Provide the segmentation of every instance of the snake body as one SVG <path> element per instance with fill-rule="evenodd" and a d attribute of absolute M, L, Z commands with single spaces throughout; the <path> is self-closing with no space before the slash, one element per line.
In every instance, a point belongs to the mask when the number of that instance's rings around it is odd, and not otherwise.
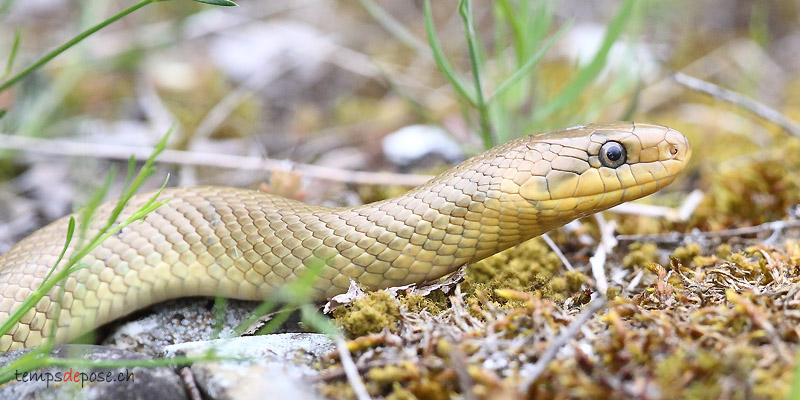
<path fill-rule="evenodd" d="M 259 301 L 308 271 L 312 263 L 323 263 L 313 283 L 313 299 L 323 299 L 346 291 L 351 278 L 370 290 L 429 281 L 581 217 L 652 193 L 672 182 L 692 154 L 687 139 L 675 130 L 655 125 L 622 122 L 578 127 L 513 140 L 469 159 L 399 197 L 355 207 L 337 208 L 314 206 L 257 191 L 220 187 L 169 188 L 163 192 L 169 203 L 109 238 L 82 260 L 87 266 L 65 279 L 63 299 L 59 305 L 55 288 L 8 333 L 0 338 L 0 351 L 40 345 L 55 323 L 56 342 L 66 342 L 112 320 L 161 301 L 187 296 L 216 296 Z M 68 220 L 64 217 L 35 232 L 0 257 L 0 320 L 5 320 L 42 281 L 62 251 Z M 112 210 L 113 203 L 100 206 L 88 234 L 98 231 Z M 150 194 L 135 195 L 120 217 L 124 218 L 150 198 Z"/>

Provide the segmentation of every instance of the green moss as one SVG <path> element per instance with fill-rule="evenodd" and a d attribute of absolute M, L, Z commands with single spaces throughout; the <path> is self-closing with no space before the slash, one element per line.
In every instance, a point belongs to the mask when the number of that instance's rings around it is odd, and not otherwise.
<path fill-rule="evenodd" d="M 698 243 L 690 243 L 685 246 L 683 246 L 676 248 L 673 253 L 672 257 L 681 263 L 684 267 L 688 267 L 690 265 L 694 258 L 702 254 L 702 250 Z"/>
<path fill-rule="evenodd" d="M 507 302 L 495 295 L 495 289 L 510 289 L 526 292 L 540 291 L 545 298 L 561 299 L 565 297 L 562 293 L 573 286 L 570 282 L 570 278 L 565 275 L 566 280 L 557 279 L 553 288 L 552 279 L 558 275 L 563 267 L 559 259 L 541 239 L 534 239 L 473 264 L 468 268 L 463 287 L 465 293 L 484 293 L 490 300 L 500 303 Z"/>
<path fill-rule="evenodd" d="M 367 296 L 357 299 L 349 305 L 337 308 L 333 313 L 334 321 L 341 325 L 350 337 L 356 337 L 365 335 L 371 333 L 376 333 L 386 328 L 392 331 L 396 330 L 400 317 L 399 302 L 386 291 L 379 291 L 367 294 Z"/>
<path fill-rule="evenodd" d="M 715 253 L 718 258 L 725 259 L 732 253 L 732 248 L 730 244 L 726 243 L 721 243 L 717 248 Z"/>
<path fill-rule="evenodd" d="M 357 398 L 351 385 L 346 381 L 337 381 L 329 383 L 321 384 L 316 387 L 319 393 L 323 398 L 335 400 L 353 400 Z"/>
<path fill-rule="evenodd" d="M 428 377 L 423 377 L 422 379 L 410 385 L 409 390 L 417 399 L 424 400 L 447 400 L 451 399 L 451 390 L 439 380 L 435 380 Z"/>
<path fill-rule="evenodd" d="M 554 292 L 559 293 L 563 293 L 567 291 L 569 287 L 567 281 L 566 277 L 553 277 L 550 282 L 550 286 Z"/>
<path fill-rule="evenodd" d="M 366 375 L 368 388 L 370 392 L 373 396 L 381 396 L 389 393 L 390 397 L 399 399 L 408 398 L 414 398 L 413 394 L 403 387 L 410 382 L 418 382 L 420 379 L 420 371 L 411 363 L 400 363 L 397 365 L 389 365 L 382 367 L 377 367 L 370 369 Z"/>
<path fill-rule="evenodd" d="M 572 292 L 576 292 L 580 290 L 581 286 L 588 281 L 588 277 L 581 272 L 574 270 L 572 271 L 567 271 L 564 275 L 566 279 L 567 283 L 567 289 Z"/>
<path fill-rule="evenodd" d="M 624 257 L 622 262 L 624 267 L 631 269 L 635 267 L 644 268 L 650 263 L 657 262 L 658 260 L 657 254 L 658 248 L 654 243 L 647 243 L 635 242 L 628 247 L 629 253 Z"/>
<path fill-rule="evenodd" d="M 398 383 L 393 384 L 393 392 L 386 396 L 386 400 L 416 400 L 417 398 L 413 393 L 408 390 Z"/>
<path fill-rule="evenodd" d="M 448 304 L 446 297 L 439 291 L 435 291 L 426 297 L 419 294 L 413 294 L 400 297 L 400 302 L 408 312 L 419 312 L 424 310 L 432 314 L 437 315 L 439 314 L 447 308 Z"/>
<path fill-rule="evenodd" d="M 698 351 L 693 354 L 687 354 L 680 349 L 673 354 L 667 357 L 656 366 L 656 373 L 664 398 L 711 399 L 717 399 L 722 395 L 719 379 L 723 369 L 722 363 L 712 354 L 702 351 Z"/>
<path fill-rule="evenodd" d="M 744 346 L 737 346 L 721 351 L 711 351 L 700 349 L 688 351 L 681 348 L 658 363 L 655 367 L 657 380 L 662 392 L 662 398 L 709 399 L 718 399 L 726 392 L 727 379 L 751 379 L 751 383 L 755 383 L 754 392 L 758 391 L 763 394 L 758 398 L 783 398 L 786 387 L 785 382 L 776 382 L 777 376 L 770 376 L 767 380 L 759 382 L 753 381 L 751 373 L 756 367 L 760 354 L 756 348 Z M 746 393 L 739 391 L 728 394 L 728 398 L 737 399 L 749 398 Z"/>
<path fill-rule="evenodd" d="M 796 156 L 800 151 L 800 141 L 792 137 L 781 138 L 781 145 L 757 157 L 742 159 L 712 176 L 706 178 L 710 185 L 703 201 L 693 215 L 691 224 L 703 230 L 714 230 L 727 228 L 733 226 L 747 226 L 784 218 L 788 207 L 800 203 L 800 182 L 797 178 L 796 171 L 800 170 L 800 159 Z M 723 150 L 728 151 L 727 145 Z"/>
<path fill-rule="evenodd" d="M 766 261 L 761 254 L 757 252 L 755 253 L 757 258 L 754 260 L 749 258 L 744 252 L 740 251 L 738 252 L 729 254 L 726 259 L 731 263 L 748 278 L 755 278 L 762 275 L 767 279 L 770 275 L 768 270 L 766 267 Z M 768 283 L 771 279 L 764 281 L 764 283 Z"/>

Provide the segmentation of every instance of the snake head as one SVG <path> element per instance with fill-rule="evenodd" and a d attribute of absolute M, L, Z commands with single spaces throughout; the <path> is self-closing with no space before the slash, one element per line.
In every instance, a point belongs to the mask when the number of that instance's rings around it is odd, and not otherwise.
<path fill-rule="evenodd" d="M 511 167 L 503 173 L 500 191 L 505 198 L 501 202 L 517 207 L 519 216 L 532 213 L 541 224 L 542 219 L 562 220 L 566 217 L 576 218 L 607 209 L 621 203 L 640 198 L 653 193 L 671 183 L 688 162 L 691 156 L 691 149 L 686 137 L 671 128 L 656 125 L 626 122 L 588 125 L 522 138 L 515 141 L 505 154 L 516 158 L 507 164 Z M 527 212 L 523 212 L 524 203 L 528 205 Z"/>

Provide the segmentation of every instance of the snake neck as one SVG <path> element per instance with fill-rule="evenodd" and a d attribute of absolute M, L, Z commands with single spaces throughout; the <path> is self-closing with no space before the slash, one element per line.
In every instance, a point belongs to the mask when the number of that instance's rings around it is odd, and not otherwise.
<path fill-rule="evenodd" d="M 539 235 L 557 226 L 537 217 L 529 204 L 522 204 L 506 197 L 500 189 L 501 178 L 458 167 L 401 196 L 353 208 L 335 211 L 339 219 L 354 227 L 350 241 L 358 241 L 360 237 L 371 237 L 397 251 L 397 257 L 387 261 L 400 279 L 388 279 L 382 282 L 396 285 L 420 282 L 438 278 L 465 264 L 477 261 Z"/>

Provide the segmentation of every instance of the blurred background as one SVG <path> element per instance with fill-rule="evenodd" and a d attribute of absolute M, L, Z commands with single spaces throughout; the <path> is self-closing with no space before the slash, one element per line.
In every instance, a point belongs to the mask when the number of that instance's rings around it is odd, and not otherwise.
<path fill-rule="evenodd" d="M 694 190 L 702 200 L 683 215 L 666 219 L 643 215 L 618 216 L 621 233 L 652 233 L 673 230 L 720 229 L 786 218 L 800 199 L 800 140 L 796 122 L 800 117 L 800 5 L 796 0 L 582 1 L 497 0 L 473 2 L 466 24 L 456 0 L 434 0 L 427 25 L 422 1 L 355 0 L 343 1 L 315 0 L 240 2 L 239 7 L 218 7 L 186 0 L 151 3 L 78 44 L 8 90 L 0 92 L 0 199 L 0 252 L 40 226 L 81 206 L 113 164 L 123 165 L 130 153 L 145 159 L 150 149 L 173 126 L 168 155 L 148 187 L 157 188 L 170 173 L 169 185 L 224 185 L 257 188 L 318 204 L 347 205 L 377 200 L 397 193 L 456 162 L 500 142 L 526 134 L 592 122 L 631 120 L 668 125 L 688 135 L 695 150 L 691 168 L 671 188 L 643 202 L 678 210 Z M 18 36 L 17 55 L 4 78 L 17 74 L 48 51 L 131 4 L 104 0 L 0 0 L 0 58 L 7 59 Z M 751 99 L 786 119 L 782 124 L 676 82 L 675 73 L 707 81 Z M 480 91 L 475 91 L 475 70 L 480 78 Z M 111 191 L 117 195 L 123 176 Z M 372 172 L 357 176 L 348 171 Z"/>

